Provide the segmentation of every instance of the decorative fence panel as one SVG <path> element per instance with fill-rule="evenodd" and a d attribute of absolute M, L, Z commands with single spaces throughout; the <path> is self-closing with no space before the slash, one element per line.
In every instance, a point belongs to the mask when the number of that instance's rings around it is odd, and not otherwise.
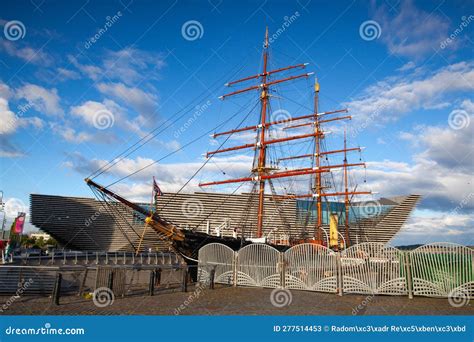
<path fill-rule="evenodd" d="M 271 246 L 263 244 L 251 244 L 244 247 L 238 252 L 237 261 L 237 285 L 246 286 L 251 286 L 277 288 L 281 286 L 281 268 L 279 267 L 280 256 L 280 252 Z"/>
<path fill-rule="evenodd" d="M 205 246 L 199 250 L 198 258 L 199 262 L 198 273 L 198 282 L 205 282 L 209 280 L 211 269 L 215 269 L 214 283 L 233 284 L 234 280 L 235 262 L 235 255 L 232 249 L 225 245 L 217 243 L 212 243 Z"/>
<path fill-rule="evenodd" d="M 406 274 L 403 259 L 403 253 L 394 247 L 387 246 L 381 243 L 362 243 L 353 246 L 341 252 L 341 261 L 343 288 L 344 293 L 376 294 L 399 295 L 406 295 L 408 292 Z"/>
<path fill-rule="evenodd" d="M 377 295 L 410 295 L 460 298 L 474 298 L 474 250 L 464 246 L 447 243 L 439 243 L 422 246 L 410 252 L 402 252 L 395 248 L 379 243 L 363 243 L 352 246 L 341 252 L 335 252 L 323 246 L 311 244 L 302 244 L 291 247 L 283 253 L 266 244 L 249 244 L 237 252 L 222 244 L 213 243 L 203 247 L 199 252 L 198 281 L 208 281 L 211 269 L 215 269 L 215 283 L 274 288 L 281 287 L 292 289 L 333 293 L 351 293 Z"/>
<path fill-rule="evenodd" d="M 410 252 L 410 256 L 414 295 L 437 297 L 455 297 L 474 298 L 474 253 L 473 249 L 457 244 L 447 243 L 435 243 L 422 246 Z"/>
<path fill-rule="evenodd" d="M 284 255 L 285 263 L 285 287 L 291 289 L 306 290 L 324 292 L 337 293 L 337 255 L 331 250 L 323 246 L 313 244 L 305 243 L 293 247 L 286 251 Z"/>

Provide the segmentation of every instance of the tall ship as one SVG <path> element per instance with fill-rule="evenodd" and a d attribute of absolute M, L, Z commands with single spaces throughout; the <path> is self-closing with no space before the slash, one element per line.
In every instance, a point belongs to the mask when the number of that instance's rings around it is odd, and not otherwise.
<path fill-rule="evenodd" d="M 366 241 L 387 242 L 394 237 L 408 218 L 421 196 L 411 195 L 374 199 L 371 191 L 359 185 L 354 174 L 361 176 L 366 166 L 361 157 L 354 163 L 348 159 L 363 152 L 361 147 L 349 145 L 346 125 L 333 126 L 335 133 L 326 128 L 352 119 L 346 108 L 324 111 L 320 110 L 320 84 L 312 72 L 306 72 L 307 63 L 275 68 L 269 68 L 270 48 L 267 28 L 263 45 L 261 73 L 225 83 L 233 90 L 219 97 L 224 101 L 234 97 L 254 96 L 257 103 L 242 119 L 239 125 L 233 129 L 213 133 L 211 138 L 216 139 L 218 148 L 207 152 L 202 165 L 194 174 L 192 180 L 216 156 L 250 151 L 254 155 L 246 177 L 204 180 L 198 184 L 201 189 L 211 188 L 215 191 L 163 193 L 153 179 L 152 203 L 136 203 L 125 198 L 108 186 L 101 185 L 96 179 L 118 161 L 113 160 L 85 180 L 97 199 L 93 199 L 31 194 L 32 224 L 49 233 L 65 247 L 78 250 L 132 250 L 137 252 L 152 249 L 167 248 L 175 251 L 191 262 L 196 260 L 199 249 L 206 244 L 218 242 L 237 250 L 251 243 L 267 243 L 282 251 L 299 243 L 311 243 L 338 250 Z M 276 115 L 271 110 L 273 101 L 278 101 L 283 97 L 277 91 L 280 86 L 303 79 L 314 80 L 311 109 L 302 115 Z M 238 140 L 239 135 L 247 139 L 245 144 L 229 146 L 227 142 Z M 328 136 L 335 140 L 336 148 L 329 148 Z M 247 126 L 242 124 L 253 117 L 256 122 Z M 226 186 L 227 192 L 215 192 L 220 186 Z"/>

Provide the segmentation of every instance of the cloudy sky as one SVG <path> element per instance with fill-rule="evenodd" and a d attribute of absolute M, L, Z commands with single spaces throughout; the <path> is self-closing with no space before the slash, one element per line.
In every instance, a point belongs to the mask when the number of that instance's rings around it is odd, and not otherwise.
<path fill-rule="evenodd" d="M 258 117 L 258 93 L 252 92 L 222 101 L 217 97 L 240 87 L 224 88 L 226 82 L 260 72 L 263 35 L 267 25 L 270 33 L 270 68 L 309 62 L 306 69 L 282 73 L 282 77 L 313 71 L 321 83 L 320 111 L 348 108 L 353 119 L 346 125 L 327 124 L 327 147 L 340 148 L 343 126 L 348 130 L 348 145 L 365 146 L 363 157 L 352 155 L 353 161 L 367 160 L 367 169 L 353 169 L 353 182 L 361 189 L 377 192 L 374 198 L 418 193 L 424 197 L 409 222 L 393 243 L 398 244 L 444 241 L 473 244 L 474 202 L 473 170 L 474 118 L 474 71 L 473 48 L 474 14 L 468 1 L 405 1 L 389 0 L 364 4 L 357 1 L 322 2 L 313 0 L 283 1 L 161 1 L 157 3 L 138 0 L 49 2 L 33 1 L 9 1 L 3 4 L 0 17 L 0 188 L 4 193 L 9 223 L 18 209 L 27 210 L 30 193 L 39 193 L 91 197 L 92 193 L 82 180 L 113 159 L 116 163 L 95 179 L 134 199 L 150 198 L 150 178 L 155 176 L 164 191 L 177 191 L 202 166 L 204 153 L 220 146 L 228 147 L 252 140 L 252 134 L 235 135 L 227 139 L 210 139 L 211 132 L 257 123 Z M 312 109 L 312 86 L 313 78 L 275 87 L 270 112 L 276 118 L 309 114 Z M 247 175 L 251 166 L 253 151 L 240 151 L 216 156 L 188 184 L 186 191 L 199 190 L 198 182 Z M 309 144 L 287 144 L 271 153 L 304 153 Z M 275 135 L 305 133 L 303 128 L 291 132 L 280 130 Z M 302 189 L 299 181 L 289 185 L 290 190 Z M 205 191 L 229 191 L 233 188 L 216 187 Z M 135 151 L 139 139 L 147 143 Z M 143 168 L 131 177 L 123 178 Z"/>

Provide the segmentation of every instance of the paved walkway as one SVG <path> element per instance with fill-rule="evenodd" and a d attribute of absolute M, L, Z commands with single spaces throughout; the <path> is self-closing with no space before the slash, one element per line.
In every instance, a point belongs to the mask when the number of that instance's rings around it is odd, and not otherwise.
<path fill-rule="evenodd" d="M 281 292 L 273 297 L 277 303 L 288 302 L 291 296 L 291 303 L 282 307 L 276 307 L 272 303 L 272 289 L 250 288 L 230 288 L 202 289 L 199 293 L 191 287 L 188 293 L 179 292 L 163 293 L 157 292 L 155 296 L 136 296 L 121 298 L 116 298 L 112 304 L 102 308 L 96 306 L 91 299 L 74 296 L 62 297 L 59 306 L 51 305 L 51 299 L 46 297 L 21 297 L 12 301 L 10 296 L 0 296 L 0 303 L 13 302 L 0 314 L 15 315 L 172 315 L 176 314 L 187 315 L 351 315 L 355 314 L 360 315 L 474 315 L 474 309 L 471 302 L 459 308 L 451 306 L 447 299 L 440 299 L 421 297 L 410 298 L 403 296 L 387 296 L 339 295 L 302 291 Z"/>

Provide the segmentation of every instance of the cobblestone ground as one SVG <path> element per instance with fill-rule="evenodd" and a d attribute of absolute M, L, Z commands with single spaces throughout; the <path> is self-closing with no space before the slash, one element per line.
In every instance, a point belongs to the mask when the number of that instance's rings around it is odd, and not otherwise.
<path fill-rule="evenodd" d="M 192 287 L 187 293 L 181 292 L 161 293 L 157 291 L 153 297 L 145 295 L 115 298 L 113 304 L 102 308 L 95 306 L 92 300 L 76 296 L 61 297 L 59 306 L 51 305 L 51 298 L 45 297 L 20 297 L 12 301 L 12 297 L 6 296 L 0 296 L 0 303 L 13 302 L 0 314 L 8 315 L 175 315 L 178 309 L 180 315 L 351 315 L 355 314 L 360 315 L 474 315 L 474 309 L 471 302 L 459 307 L 452 307 L 446 299 L 419 297 L 413 299 L 403 296 L 375 296 L 349 295 L 340 296 L 336 295 L 302 291 L 291 291 L 291 303 L 281 308 L 273 306 L 271 299 L 272 289 L 248 288 L 230 288 L 204 289 L 198 295 Z"/>

